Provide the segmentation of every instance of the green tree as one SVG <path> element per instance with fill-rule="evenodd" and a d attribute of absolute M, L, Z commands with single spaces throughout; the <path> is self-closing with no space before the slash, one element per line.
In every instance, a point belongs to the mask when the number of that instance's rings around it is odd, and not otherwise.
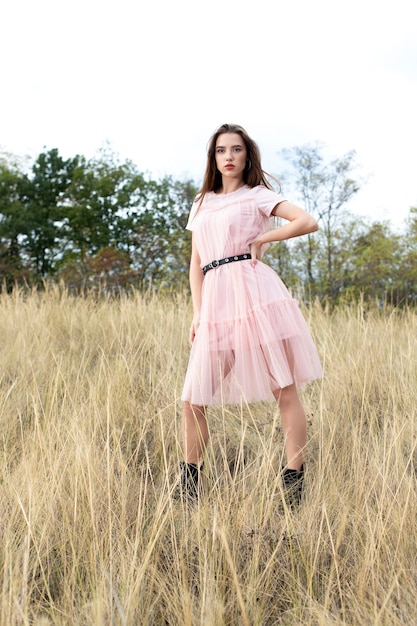
<path fill-rule="evenodd" d="M 54 274 L 56 259 L 62 252 L 60 240 L 62 232 L 62 227 L 66 214 L 66 192 L 71 182 L 74 166 L 74 159 L 64 160 L 59 154 L 56 148 L 39 155 L 34 164 L 30 175 L 25 175 L 22 182 L 20 199 L 23 206 L 22 247 L 30 259 L 35 273 L 39 277 L 46 277 Z"/>
<path fill-rule="evenodd" d="M 352 242 L 350 275 L 346 287 L 346 292 L 357 298 L 361 296 L 367 301 L 383 303 L 388 300 L 396 304 L 398 300 L 398 277 L 400 272 L 402 251 L 401 244 L 401 237 L 393 233 L 388 222 L 374 222 L 368 227 L 367 231 L 360 235 Z"/>
<path fill-rule="evenodd" d="M 0 284 L 0 290 L 5 280 L 7 288 L 11 288 L 14 282 L 28 279 L 28 273 L 22 257 L 19 237 L 24 227 L 24 211 L 21 199 L 22 175 L 15 163 L 9 159 L 3 158 L 0 161 Z"/>
<path fill-rule="evenodd" d="M 159 181 L 150 181 L 146 188 L 146 202 L 139 207 L 132 218 L 132 257 L 140 282 L 145 283 L 151 281 L 159 285 L 179 287 L 188 284 L 188 270 L 190 255 L 190 236 L 185 227 L 192 202 L 196 193 L 196 189 L 192 181 L 181 182 L 175 181 L 170 177 L 166 177 Z"/>
<path fill-rule="evenodd" d="M 417 304 L 417 207 L 411 207 L 405 224 L 406 228 L 404 237 L 402 238 L 403 250 L 403 254 L 401 262 L 399 285 L 399 298 L 401 302 L 413 304 Z"/>
<path fill-rule="evenodd" d="M 77 156 L 71 183 L 67 190 L 67 209 L 64 227 L 64 231 L 67 243 L 67 253 L 70 257 L 77 256 L 82 260 L 89 254 L 96 254 L 99 250 L 112 246 L 129 247 L 129 219 L 131 212 L 141 201 L 145 184 L 144 176 L 138 172 L 136 167 L 130 160 L 122 163 L 107 145 L 90 161 L 81 156 Z"/>

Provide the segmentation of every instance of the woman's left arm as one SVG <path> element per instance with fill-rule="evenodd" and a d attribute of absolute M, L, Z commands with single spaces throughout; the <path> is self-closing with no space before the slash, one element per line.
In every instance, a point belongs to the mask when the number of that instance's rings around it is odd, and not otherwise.
<path fill-rule="evenodd" d="M 261 250 L 262 246 L 269 243 L 282 241 L 310 233 L 318 230 L 318 222 L 314 217 L 299 207 L 287 201 L 282 201 L 274 207 L 271 215 L 285 219 L 288 223 L 276 229 L 265 232 L 251 245 L 251 252 L 252 260 L 262 259 Z"/>

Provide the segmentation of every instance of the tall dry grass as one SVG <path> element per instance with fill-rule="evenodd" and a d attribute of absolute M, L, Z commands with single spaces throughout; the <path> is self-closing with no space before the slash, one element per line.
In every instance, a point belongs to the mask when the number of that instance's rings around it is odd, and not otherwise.
<path fill-rule="evenodd" d="M 307 389 L 303 397 L 310 421 L 305 501 L 294 516 L 283 506 L 278 475 L 284 449 L 277 413 L 273 405 L 230 407 L 210 411 L 211 442 L 205 459 L 205 495 L 199 507 L 189 508 L 172 498 L 180 455 L 179 399 L 188 353 L 187 339 L 190 311 L 186 298 L 166 299 L 136 294 L 119 299 L 74 298 L 56 288 L 42 294 L 2 296 L 0 303 L 0 417 L 1 421 L 0 556 L 0 624 L 120 625 L 329 625 L 338 624 L 391 625 L 417 624 L 417 519 L 416 496 L 417 316 L 412 312 L 366 310 L 360 305 L 331 313 L 314 306 L 305 311 L 323 359 L 325 378 Z"/>

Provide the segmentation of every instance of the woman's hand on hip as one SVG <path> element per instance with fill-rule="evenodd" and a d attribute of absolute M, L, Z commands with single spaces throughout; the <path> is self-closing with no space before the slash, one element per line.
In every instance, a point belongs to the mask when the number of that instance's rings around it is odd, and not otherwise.
<path fill-rule="evenodd" d="M 253 242 L 250 247 L 251 255 L 251 263 L 253 267 L 256 265 L 256 261 L 258 260 L 262 260 L 262 245 L 263 247 L 264 243 L 258 240 L 254 242 Z"/>

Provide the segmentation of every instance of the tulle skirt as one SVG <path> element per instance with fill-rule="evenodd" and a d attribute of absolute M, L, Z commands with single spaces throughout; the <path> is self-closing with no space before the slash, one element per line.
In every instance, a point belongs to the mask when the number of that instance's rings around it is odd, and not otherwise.
<path fill-rule="evenodd" d="M 250 261 L 240 261 L 208 272 L 204 278 L 200 324 L 191 351 L 181 399 L 202 406 L 274 400 L 274 392 L 295 383 L 298 388 L 322 376 L 320 360 L 310 332 L 296 300 L 292 297 L 275 271 L 259 260 L 253 268 Z"/>

